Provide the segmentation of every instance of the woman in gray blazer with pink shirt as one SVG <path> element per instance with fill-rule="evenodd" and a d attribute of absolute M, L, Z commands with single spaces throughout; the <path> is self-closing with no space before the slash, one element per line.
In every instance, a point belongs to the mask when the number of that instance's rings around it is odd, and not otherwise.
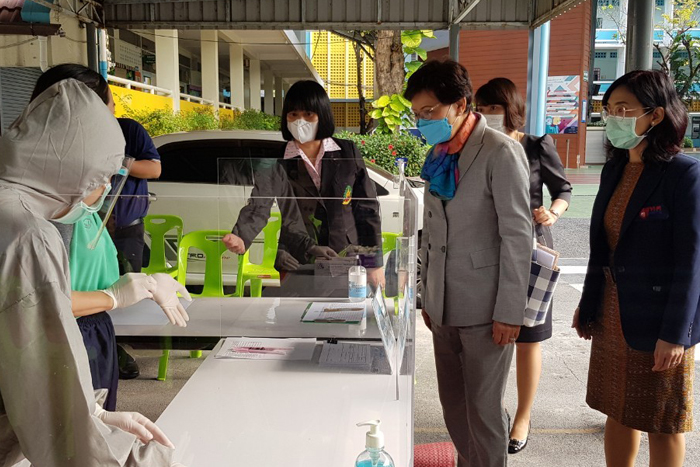
<path fill-rule="evenodd" d="M 439 394 L 447 427 L 459 455 L 458 467 L 504 467 L 507 461 L 508 423 L 502 402 L 516 339 L 524 320 L 532 247 L 532 229 L 529 188 L 529 167 L 523 148 L 518 142 L 488 127 L 481 115 L 471 112 L 472 88 L 467 71 L 461 64 L 448 60 L 427 62 L 409 78 L 405 95 L 417 117 L 417 125 L 432 148 L 427 156 L 422 175 L 426 184 L 422 245 L 423 318 L 433 334 Z"/>

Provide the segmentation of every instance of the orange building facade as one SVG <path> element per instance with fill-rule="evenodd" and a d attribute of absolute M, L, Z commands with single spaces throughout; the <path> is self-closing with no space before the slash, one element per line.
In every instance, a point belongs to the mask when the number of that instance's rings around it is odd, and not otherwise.
<path fill-rule="evenodd" d="M 528 54 L 528 30 L 480 31 L 462 30 L 460 34 L 459 61 L 468 69 L 475 91 L 491 79 L 497 77 L 504 77 L 513 80 L 525 99 L 527 92 Z M 587 0 L 551 21 L 549 72 L 549 76 L 580 76 L 581 87 L 579 96 L 579 111 L 585 118 L 589 82 L 585 81 L 592 78 L 589 68 L 591 48 L 591 0 Z M 562 163 L 571 169 L 585 164 L 586 124 L 579 119 L 578 134 L 553 135 Z M 448 48 L 429 52 L 429 58 L 439 58 L 449 55 Z"/>

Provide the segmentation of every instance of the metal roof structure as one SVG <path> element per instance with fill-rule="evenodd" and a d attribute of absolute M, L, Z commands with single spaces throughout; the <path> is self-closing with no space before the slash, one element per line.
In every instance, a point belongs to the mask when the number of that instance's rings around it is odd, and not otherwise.
<path fill-rule="evenodd" d="M 103 0 L 106 24 L 110 27 L 144 29 L 179 29 L 272 30 L 286 29 L 315 30 L 439 29 L 444 29 L 457 24 L 463 29 L 490 29 L 535 28 L 574 7 L 584 0 Z"/>

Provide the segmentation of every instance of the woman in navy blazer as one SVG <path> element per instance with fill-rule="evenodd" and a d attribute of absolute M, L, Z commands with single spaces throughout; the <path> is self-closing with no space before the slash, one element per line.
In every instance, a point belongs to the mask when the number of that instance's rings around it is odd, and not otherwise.
<path fill-rule="evenodd" d="M 682 467 L 685 455 L 684 432 L 692 430 L 692 385 L 694 362 L 693 347 L 700 339 L 700 162 L 679 152 L 687 124 L 687 114 L 669 77 L 659 71 L 635 71 L 625 75 L 612 84 L 603 99 L 609 159 L 602 171 L 600 188 L 593 207 L 590 231 L 590 258 L 581 301 L 575 313 L 573 326 L 581 337 L 593 340 L 589 372 L 587 402 L 591 407 L 608 415 L 605 432 L 605 452 L 608 466 L 633 466 L 642 431 L 649 433 L 650 466 Z"/>

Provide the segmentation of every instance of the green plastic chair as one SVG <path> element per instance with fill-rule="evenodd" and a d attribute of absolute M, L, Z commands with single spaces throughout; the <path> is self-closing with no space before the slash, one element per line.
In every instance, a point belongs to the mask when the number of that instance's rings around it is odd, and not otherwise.
<path fill-rule="evenodd" d="M 388 232 L 382 232 L 382 247 L 383 255 L 385 255 L 389 252 L 396 250 L 396 244 L 397 240 L 401 235 L 400 233 Z"/>
<path fill-rule="evenodd" d="M 185 285 L 186 279 L 188 253 L 190 248 L 196 248 L 202 251 L 205 255 L 205 271 L 203 291 L 199 294 L 190 294 L 194 297 L 225 297 L 223 286 L 222 255 L 228 250 L 220 238 L 231 232 L 222 230 L 202 230 L 188 233 L 183 237 L 179 243 L 178 252 L 178 265 L 177 278 L 180 283 Z"/>
<path fill-rule="evenodd" d="M 278 246 L 278 234 L 281 228 L 281 214 L 277 212 L 270 213 L 270 219 L 263 231 L 264 236 L 263 259 L 261 264 L 251 263 L 249 257 L 249 250 L 242 255 L 238 255 L 238 270 L 236 290 L 235 295 L 239 297 L 243 297 L 245 284 L 250 280 L 251 297 L 261 297 L 262 291 L 262 279 L 280 279 L 280 274 L 274 267 Z"/>
<path fill-rule="evenodd" d="M 397 239 L 403 234 L 392 232 L 382 232 L 382 251 L 384 256 L 388 253 L 396 250 L 397 246 Z M 394 297 L 394 304 L 395 314 L 399 313 L 398 312 L 398 307 L 399 299 L 402 295 L 404 291 L 399 291 L 399 295 Z M 385 289 L 383 292 L 384 298 L 393 298 L 391 297 L 387 297 Z"/>
<path fill-rule="evenodd" d="M 178 261 L 177 280 L 185 286 L 186 278 L 188 253 L 190 248 L 197 248 L 205 254 L 205 274 L 203 291 L 199 294 L 190 294 L 194 297 L 224 297 L 223 286 L 222 255 L 227 250 L 220 238 L 229 233 L 228 231 L 218 230 L 192 231 L 182 237 L 178 246 Z M 158 381 L 166 381 L 171 344 L 169 339 L 166 339 L 162 355 L 159 362 Z M 200 358 L 202 354 L 200 350 L 190 351 L 190 358 Z"/>
<path fill-rule="evenodd" d="M 165 234 L 173 230 L 176 230 L 177 240 L 177 245 L 179 246 L 183 233 L 183 222 L 180 217 L 173 215 L 149 215 L 144 218 L 144 229 L 149 234 L 151 239 L 150 258 L 148 266 L 143 268 L 142 272 L 147 274 L 166 273 L 174 277 L 177 277 L 178 266 L 168 266 L 165 251 Z"/>

